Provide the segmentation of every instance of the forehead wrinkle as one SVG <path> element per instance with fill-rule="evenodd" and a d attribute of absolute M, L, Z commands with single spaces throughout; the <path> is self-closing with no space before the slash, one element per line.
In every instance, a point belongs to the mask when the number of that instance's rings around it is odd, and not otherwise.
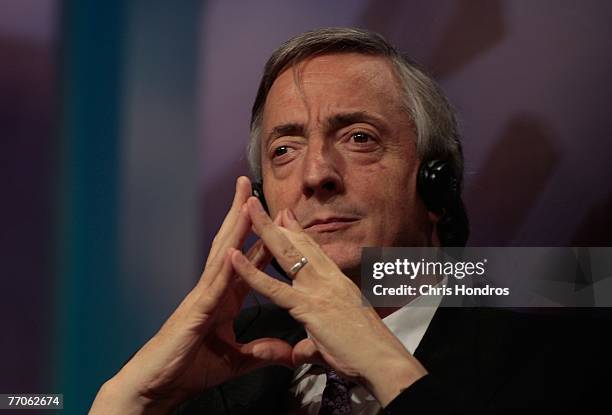
<path fill-rule="evenodd" d="M 356 55 L 362 59 L 352 63 L 342 74 L 341 82 L 349 84 L 360 85 L 354 92 L 355 97 L 365 98 L 369 100 L 368 96 L 377 98 L 395 107 L 404 108 L 403 89 L 402 83 L 392 63 L 387 59 L 383 57 L 357 54 L 347 54 L 350 55 Z M 329 83 L 331 88 L 338 83 L 339 72 L 331 71 L 319 70 L 315 71 L 311 69 L 309 75 L 318 75 L 314 84 Z M 303 71 L 305 73 L 307 64 L 312 62 L 315 58 L 324 59 L 333 59 L 333 56 L 324 56 L 310 59 L 310 62 L 304 62 L 300 64 L 300 76 L 303 78 Z M 308 78 L 304 79 L 300 79 L 301 87 L 308 84 Z M 324 79 L 319 75 L 326 75 Z M 334 105 L 330 101 L 329 105 Z M 382 65 L 384 69 L 380 68 Z"/>
<path fill-rule="evenodd" d="M 308 126 L 309 126 L 312 119 L 312 106 L 307 97 L 305 86 L 309 83 L 303 77 L 306 65 L 313 59 L 308 59 L 308 60 L 301 62 L 290 67 L 293 79 L 294 91 L 304 106 L 306 114 L 306 118 L 303 123 L 301 121 L 299 124 L 303 125 L 304 134 L 307 136 L 310 130 Z M 320 113 L 313 118 L 320 122 Z M 314 73 L 326 73 L 324 72 L 311 72 Z"/>
<path fill-rule="evenodd" d="M 298 95 L 304 105 L 306 112 L 306 117 L 305 124 L 306 126 L 310 124 L 310 120 L 311 106 L 308 101 L 305 93 L 303 76 L 304 68 L 307 62 L 308 61 L 304 61 L 296 64 L 292 66 L 292 72 L 294 85 Z"/>
<path fill-rule="evenodd" d="M 361 104 L 354 108 L 343 108 L 347 105 L 338 106 L 339 103 L 330 98 L 322 101 L 315 107 L 307 92 L 309 84 L 319 85 L 328 83 L 332 89 L 339 81 L 348 84 L 362 85 L 362 87 L 355 89 L 350 101 L 342 100 L 343 105 L 349 102 L 367 102 L 377 101 L 400 110 L 404 113 L 403 96 L 401 89 L 401 83 L 391 63 L 383 58 L 377 59 L 378 63 L 370 61 L 368 56 L 364 56 L 365 61 L 352 62 L 350 68 L 340 73 L 336 70 L 328 70 L 318 66 L 320 59 L 326 60 L 335 58 L 332 56 L 316 56 L 291 65 L 280 74 L 279 79 L 284 74 L 286 83 L 282 95 L 286 99 L 291 100 L 291 96 L 301 102 L 306 113 L 299 123 L 308 126 L 314 120 L 322 126 L 325 122 L 322 114 L 331 114 L 338 110 L 351 112 L 355 110 L 369 112 L 369 108 L 361 108 Z M 295 122 L 299 119 L 286 119 L 285 122 Z M 381 63 L 386 69 L 380 68 Z M 315 108 L 318 113 L 313 115 Z M 375 69 L 371 65 L 376 65 Z"/>
<path fill-rule="evenodd" d="M 300 120 L 301 116 L 295 114 L 295 109 L 292 103 L 297 95 L 301 100 L 304 105 L 307 105 L 304 89 L 300 87 L 301 73 L 297 71 L 296 65 L 292 65 L 281 71 L 275 80 L 266 99 L 263 110 L 263 116 L 262 125 L 270 109 L 270 97 L 274 94 L 276 103 L 272 107 L 280 106 L 287 109 L 291 109 L 288 116 L 286 113 L 280 120 L 276 120 L 273 125 L 268 125 L 266 129 L 261 133 L 263 133 L 261 142 L 265 146 L 269 140 L 276 132 L 279 127 L 283 127 L 289 125 L 299 125 L 306 129 L 306 124 Z M 293 88 L 289 79 L 286 78 L 291 75 L 293 79 Z M 278 83 L 282 81 L 282 87 Z M 303 112 L 299 109 L 299 113 Z"/>

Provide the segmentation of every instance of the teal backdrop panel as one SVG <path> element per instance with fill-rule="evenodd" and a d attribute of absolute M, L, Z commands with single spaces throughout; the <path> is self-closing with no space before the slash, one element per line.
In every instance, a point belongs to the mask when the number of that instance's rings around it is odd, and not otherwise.
<path fill-rule="evenodd" d="M 52 392 L 64 394 L 64 414 L 86 413 L 98 389 L 159 327 L 197 277 L 202 259 L 197 257 L 198 231 L 197 165 L 195 107 L 197 47 L 200 1 L 120 1 L 66 0 L 63 5 L 61 40 L 61 124 L 58 155 L 60 175 L 57 200 L 56 257 L 58 281 L 56 293 L 56 322 L 53 358 L 55 379 Z M 156 276 L 149 271 L 158 269 L 166 271 Z M 167 243 L 154 244 L 153 240 Z"/>

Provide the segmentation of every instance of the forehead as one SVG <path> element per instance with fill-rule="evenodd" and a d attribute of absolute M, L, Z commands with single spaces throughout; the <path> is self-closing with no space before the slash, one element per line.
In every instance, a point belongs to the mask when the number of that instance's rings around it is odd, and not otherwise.
<path fill-rule="evenodd" d="M 339 53 L 322 55 L 307 59 L 283 71 L 274 82 L 268 94 L 264 109 L 264 122 L 285 122 L 304 115 L 319 117 L 335 110 L 372 112 L 381 115 L 389 110 L 402 111 L 402 95 L 399 81 L 392 64 L 387 58 L 354 53 Z"/>

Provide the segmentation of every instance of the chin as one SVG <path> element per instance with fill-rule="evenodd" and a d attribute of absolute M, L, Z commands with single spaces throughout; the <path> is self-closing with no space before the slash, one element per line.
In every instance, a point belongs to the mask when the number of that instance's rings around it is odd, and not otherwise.
<path fill-rule="evenodd" d="M 362 248 L 358 246 L 346 243 L 334 242 L 336 243 L 322 244 L 321 246 L 324 251 L 336 264 L 342 271 L 354 281 L 360 277 L 361 255 Z"/>

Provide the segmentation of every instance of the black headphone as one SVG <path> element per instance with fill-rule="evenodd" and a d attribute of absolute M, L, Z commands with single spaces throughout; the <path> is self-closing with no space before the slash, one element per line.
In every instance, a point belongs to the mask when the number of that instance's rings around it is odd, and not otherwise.
<path fill-rule="evenodd" d="M 423 201 L 428 211 L 441 215 L 437 225 L 437 233 L 442 246 L 465 246 L 469 235 L 469 222 L 463 201 L 461 197 L 461 187 L 458 179 L 447 160 L 431 160 L 420 164 L 417 180 L 417 190 Z"/>
<path fill-rule="evenodd" d="M 437 225 L 437 232 L 442 246 L 465 246 L 469 235 L 469 223 L 464 205 L 461 196 L 460 184 L 449 163 L 443 160 L 431 160 L 420 164 L 417 180 L 417 190 L 423 201 L 428 211 L 441 215 Z M 264 195 L 262 183 L 255 181 L 252 185 L 253 195 L 259 198 L 265 210 L 269 211 Z"/>

